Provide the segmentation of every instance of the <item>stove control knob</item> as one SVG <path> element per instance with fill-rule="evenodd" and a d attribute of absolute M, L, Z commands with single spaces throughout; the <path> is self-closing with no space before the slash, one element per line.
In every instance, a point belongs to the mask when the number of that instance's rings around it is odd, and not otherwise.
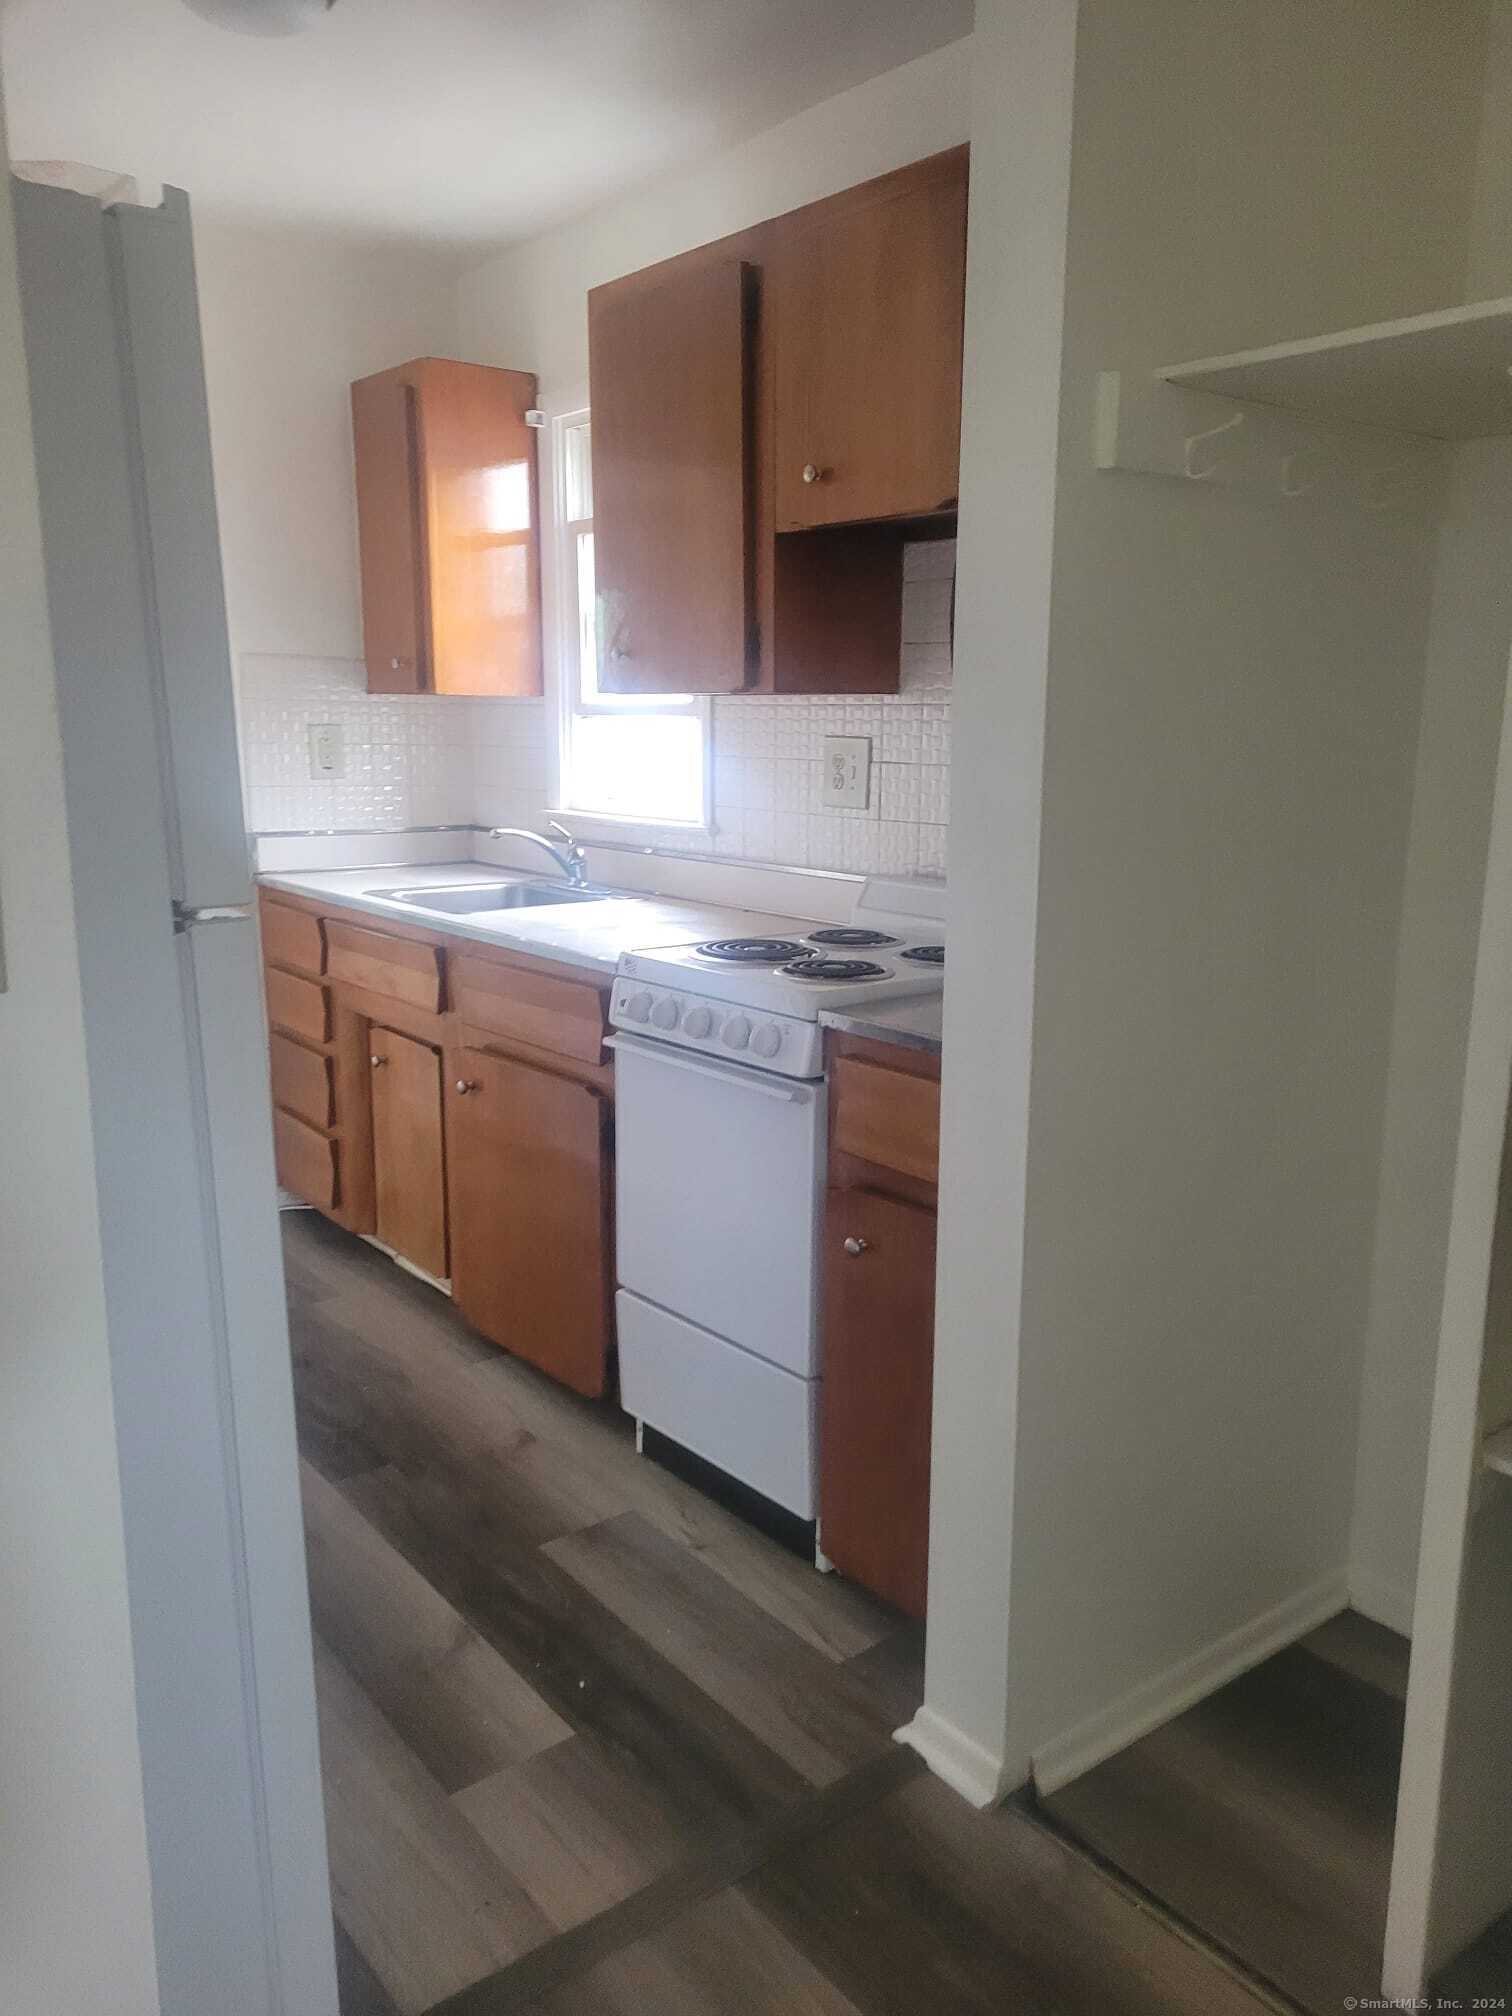
<path fill-rule="evenodd" d="M 723 1031 L 723 1040 L 728 1047 L 738 1050 L 746 1048 L 750 1038 L 751 1029 L 748 1019 L 742 1015 L 736 1015 L 729 1018 L 725 1023 Z"/>
<path fill-rule="evenodd" d="M 781 1045 L 781 1031 L 777 1025 L 768 1023 L 757 1028 L 751 1040 L 751 1048 L 760 1057 L 768 1059 L 776 1057 Z"/>
<path fill-rule="evenodd" d="M 671 1030 L 677 1027 L 680 1017 L 680 1006 L 674 999 L 663 999 L 657 1003 L 652 1011 L 651 1020 L 654 1025 L 663 1030 Z"/>
<path fill-rule="evenodd" d="M 652 1005 L 652 996 L 643 990 L 628 996 L 624 1002 L 624 1011 L 632 1020 L 643 1023 L 649 1019 Z"/>
<path fill-rule="evenodd" d="M 694 1006 L 688 1013 L 683 1022 L 684 1033 L 695 1039 L 701 1039 L 709 1036 L 712 1029 L 712 1015 L 708 1008 L 701 1006 Z"/>

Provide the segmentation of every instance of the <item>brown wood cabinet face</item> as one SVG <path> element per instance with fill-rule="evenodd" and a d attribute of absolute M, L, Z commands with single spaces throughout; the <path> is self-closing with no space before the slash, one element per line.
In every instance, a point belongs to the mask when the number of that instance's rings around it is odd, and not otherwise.
<path fill-rule="evenodd" d="M 376 1234 L 381 1241 L 433 1277 L 444 1278 L 447 1272 L 447 1237 L 443 1148 L 442 1060 L 439 1050 L 374 1024 L 369 1030 L 374 1174 L 376 1198 Z"/>
<path fill-rule="evenodd" d="M 484 1335 L 580 1392 L 595 1397 L 605 1391 L 611 1334 L 609 1264 L 610 1118 L 604 1097 L 589 1087 L 520 1062 L 473 1050 L 458 1050 L 451 1059 L 458 1075 L 447 1090 L 447 1149 L 454 1295 L 461 1310 Z"/>
<path fill-rule="evenodd" d="M 434 945 L 333 919 L 326 923 L 329 977 L 404 1002 L 409 1006 L 432 1014 L 440 1010 L 442 994 L 441 950 Z"/>
<path fill-rule="evenodd" d="M 913 1616 L 923 1617 L 926 1607 L 936 1230 L 933 1212 L 868 1190 L 831 1188 L 827 1199 L 821 1461 L 822 1546 L 827 1556 L 845 1573 Z"/>
<path fill-rule="evenodd" d="M 774 258 L 768 281 L 775 345 L 775 523 L 778 531 L 928 515 L 954 505 L 958 482 L 966 227 L 965 158 L 953 155 L 909 188 L 839 214 L 823 211 L 808 230 L 795 218 Z"/>
<path fill-rule="evenodd" d="M 568 980 L 460 952 L 450 955 L 449 974 L 452 1005 L 462 1022 L 500 1037 L 557 1051 L 591 1065 L 603 1059 L 607 1008 L 607 991 L 590 983 Z"/>
<path fill-rule="evenodd" d="M 356 477 L 364 643 L 370 693 L 415 693 L 430 690 L 430 672 L 426 632 L 426 588 L 420 486 L 417 389 L 400 372 L 387 372 L 353 383 L 351 391 Z"/>
<path fill-rule="evenodd" d="M 264 897 L 260 906 L 260 926 L 264 957 L 268 965 L 319 976 L 324 970 L 324 936 L 320 920 L 308 912 Z"/>
<path fill-rule="evenodd" d="M 331 1060 L 324 1052 L 307 1048 L 275 1030 L 270 1035 L 270 1067 L 272 1090 L 275 1105 L 318 1128 L 328 1131 L 334 1123 L 334 1086 Z"/>
<path fill-rule="evenodd" d="M 844 1055 L 833 1058 L 830 1072 L 831 1149 L 933 1184 L 938 1181 L 940 1096 L 938 1080 Z"/>
<path fill-rule="evenodd" d="M 427 359 L 419 369 L 419 425 L 432 685 L 438 694 L 520 697 L 542 693 L 539 560 L 538 432 L 526 424 L 525 415 L 535 404 L 537 380 L 529 373 Z"/>
<path fill-rule="evenodd" d="M 275 1109 L 273 1116 L 276 1179 L 284 1189 L 324 1211 L 331 1211 L 338 1202 L 338 1150 L 334 1140 L 284 1111 Z"/>
<path fill-rule="evenodd" d="M 365 643 L 369 691 L 499 696 L 536 695 L 542 691 L 540 623 L 538 436 L 524 418 L 536 399 L 533 374 L 440 359 L 420 359 L 352 385 Z"/>
<path fill-rule="evenodd" d="M 285 1030 L 314 1044 L 325 1044 L 330 1034 L 329 990 L 319 984 L 270 966 L 265 971 L 265 986 L 269 1020 L 271 1027 Z"/>
<path fill-rule="evenodd" d="M 607 692 L 738 692 L 750 682 L 753 658 L 754 574 L 751 481 L 751 385 L 754 270 L 733 258 L 671 269 L 642 286 L 597 288 L 589 296 L 590 367 L 593 408 L 594 562 L 599 624 L 599 684 Z"/>

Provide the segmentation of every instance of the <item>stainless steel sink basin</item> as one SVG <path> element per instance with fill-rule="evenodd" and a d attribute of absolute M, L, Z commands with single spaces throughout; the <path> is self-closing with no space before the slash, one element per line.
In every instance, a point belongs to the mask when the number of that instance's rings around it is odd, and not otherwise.
<path fill-rule="evenodd" d="M 466 885 L 369 891 L 371 895 L 440 914 L 477 916 L 526 908 L 549 907 L 603 900 L 610 892 L 578 888 L 567 883 L 527 882 L 520 881 L 496 884 L 476 883 Z"/>

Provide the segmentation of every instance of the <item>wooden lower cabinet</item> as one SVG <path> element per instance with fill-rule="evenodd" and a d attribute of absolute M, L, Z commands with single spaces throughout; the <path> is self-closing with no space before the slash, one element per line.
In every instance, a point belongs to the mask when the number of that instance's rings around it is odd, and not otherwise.
<path fill-rule="evenodd" d="M 380 1241 L 427 1274 L 440 1279 L 447 1275 L 447 1219 L 443 1143 L 442 1057 L 439 1049 L 374 1023 L 369 1029 L 376 1234 Z"/>
<path fill-rule="evenodd" d="M 825 1367 L 822 1394 L 821 1528 L 824 1553 L 841 1570 L 913 1616 L 924 1616 L 927 1586 L 936 1216 L 925 1207 L 862 1188 L 832 1188 L 827 1197 L 825 1270 Z"/>
<path fill-rule="evenodd" d="M 338 1199 L 337 1148 L 331 1137 L 290 1114 L 277 1108 L 273 1114 L 276 1179 L 283 1188 L 321 1210 L 332 1211 Z"/>
<path fill-rule="evenodd" d="M 599 1396 L 606 1390 L 612 1330 L 610 1212 L 612 1169 L 611 1105 L 600 1090 L 527 1062 L 473 1049 L 458 1049 L 451 1058 L 455 1073 L 447 1088 L 447 1148 L 453 1294 L 460 1309 L 483 1334 L 584 1395 Z"/>

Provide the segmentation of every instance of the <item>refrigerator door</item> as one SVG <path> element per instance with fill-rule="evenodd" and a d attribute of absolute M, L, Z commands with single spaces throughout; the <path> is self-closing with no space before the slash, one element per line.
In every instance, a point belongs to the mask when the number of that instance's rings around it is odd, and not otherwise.
<path fill-rule="evenodd" d="M 243 906 L 249 898 L 187 206 L 177 193 L 159 210 L 107 211 L 73 193 L 17 182 L 15 209 L 61 732 L 102 1233 L 158 1963 L 164 2016 L 335 2016 L 336 2003 L 292 1410 L 254 927 L 249 919 L 178 929 L 174 906 Z"/>

